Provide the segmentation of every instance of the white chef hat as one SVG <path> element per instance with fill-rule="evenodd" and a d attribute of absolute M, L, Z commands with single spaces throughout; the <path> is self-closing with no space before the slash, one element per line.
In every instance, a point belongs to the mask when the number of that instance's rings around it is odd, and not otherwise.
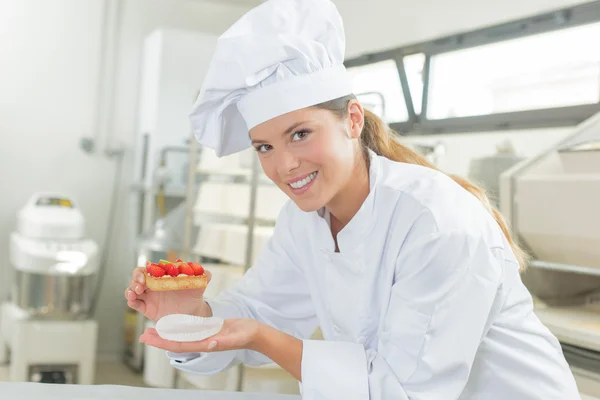
<path fill-rule="evenodd" d="M 193 133 L 201 144 L 214 150 L 219 157 L 241 151 L 250 147 L 249 130 L 262 123 L 283 114 L 344 96 L 352 93 L 351 81 L 343 64 L 345 41 L 343 23 L 336 7 L 330 0 L 268 0 L 247 13 L 225 32 L 219 39 L 199 96 L 190 115 Z"/>

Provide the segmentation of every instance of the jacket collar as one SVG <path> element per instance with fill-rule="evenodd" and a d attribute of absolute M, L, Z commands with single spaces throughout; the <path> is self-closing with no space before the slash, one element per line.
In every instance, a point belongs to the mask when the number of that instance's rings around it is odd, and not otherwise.
<path fill-rule="evenodd" d="M 367 197 L 357 212 L 354 216 L 338 235 L 338 245 L 341 254 L 348 254 L 358 247 L 366 235 L 370 233 L 376 222 L 375 209 L 375 197 L 377 193 L 377 187 L 380 180 L 380 157 L 371 150 L 368 151 L 370 161 L 369 172 L 369 182 L 370 190 Z M 329 222 L 329 213 L 324 207 L 313 213 L 316 218 L 322 245 L 322 250 L 329 253 L 335 253 L 335 244 L 331 232 Z"/>

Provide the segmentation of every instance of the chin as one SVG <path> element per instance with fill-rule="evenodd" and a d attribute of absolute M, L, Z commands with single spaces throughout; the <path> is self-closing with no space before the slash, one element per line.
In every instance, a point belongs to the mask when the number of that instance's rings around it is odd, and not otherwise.
<path fill-rule="evenodd" d="M 289 199 L 293 201 L 299 209 L 307 213 L 319 210 L 325 206 L 327 202 L 323 192 L 314 191 L 314 189 L 320 189 L 318 188 L 311 188 L 308 190 L 314 192 L 307 195 L 309 196 L 303 195 L 297 196 L 287 188 L 287 184 L 278 184 L 279 188 L 287 195 Z"/>
<path fill-rule="evenodd" d="M 320 209 L 325 205 L 320 202 L 306 200 L 302 201 L 298 201 L 292 198 L 292 201 L 296 204 L 298 208 L 305 212 L 312 212 L 316 211 Z"/>

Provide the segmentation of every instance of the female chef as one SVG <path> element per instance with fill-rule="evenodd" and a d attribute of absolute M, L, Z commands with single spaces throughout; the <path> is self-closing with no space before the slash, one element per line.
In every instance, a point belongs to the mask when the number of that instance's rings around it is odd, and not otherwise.
<path fill-rule="evenodd" d="M 139 338 L 143 343 L 167 350 L 177 369 L 200 374 L 215 374 L 241 361 L 253 365 L 275 362 L 299 380 L 305 399 L 410 399 L 414 400 L 489 399 L 579 399 L 578 390 L 557 340 L 534 314 L 531 296 L 521 282 L 519 271 L 525 260 L 497 211 L 491 207 L 484 193 L 467 181 L 446 176 L 414 152 L 396 142 L 378 116 L 364 110 L 352 94 L 351 82 L 342 63 L 345 46 L 343 24 L 335 6 L 328 0 L 269 0 L 247 13 L 219 39 L 204 85 L 190 118 L 199 143 L 214 149 L 220 157 L 254 146 L 266 175 L 291 198 L 279 215 L 273 237 L 238 285 L 214 299 L 202 299 L 203 291 L 151 292 L 146 288 L 141 267 L 136 270 L 125 294 L 129 306 L 155 321 L 168 314 L 181 313 L 226 318 L 222 332 L 201 342 L 176 343 L 163 340 L 150 328 Z M 308 340 L 318 326 L 326 340 Z"/>

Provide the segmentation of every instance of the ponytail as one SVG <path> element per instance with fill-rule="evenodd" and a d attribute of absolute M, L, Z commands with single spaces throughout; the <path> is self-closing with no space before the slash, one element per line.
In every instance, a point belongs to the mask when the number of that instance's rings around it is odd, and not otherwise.
<path fill-rule="evenodd" d="M 415 151 L 401 144 L 393 138 L 394 132 L 378 117 L 372 112 L 365 110 L 364 123 L 361 139 L 361 143 L 366 153 L 368 148 L 378 155 L 394 161 L 420 165 L 440 171 L 437 167 Z M 522 271 L 524 270 L 528 260 L 528 255 L 515 241 L 505 220 L 501 214 L 491 203 L 484 189 L 461 177 L 448 174 L 454 181 L 481 201 L 485 207 L 497 222 L 509 243 Z M 327 109 L 342 117 L 346 117 L 348 103 L 356 97 L 351 95 L 320 104 L 316 107 Z"/>

